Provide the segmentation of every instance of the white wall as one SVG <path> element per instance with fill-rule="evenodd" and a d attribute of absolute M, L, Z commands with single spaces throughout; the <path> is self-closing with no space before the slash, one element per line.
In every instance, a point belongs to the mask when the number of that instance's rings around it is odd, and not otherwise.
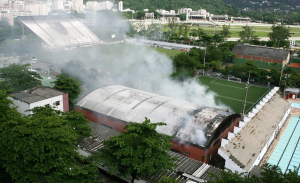
<path fill-rule="evenodd" d="M 31 113 L 27 112 L 26 111 L 26 110 L 33 109 L 35 107 L 44 106 L 48 104 L 53 107 L 57 110 L 63 111 L 63 95 L 58 96 L 54 97 L 53 97 L 45 100 L 29 104 L 26 103 L 22 101 L 14 99 L 10 97 L 8 98 L 14 102 L 15 106 L 18 106 L 17 111 L 23 114 L 28 115 Z M 56 102 L 59 101 L 60 105 L 59 106 L 55 106 L 52 104 Z"/>
<path fill-rule="evenodd" d="M 240 167 L 234 162 L 219 148 L 218 150 L 218 154 L 225 159 L 225 166 L 228 170 L 229 169 L 234 172 L 236 171 L 240 173 L 245 172 L 245 170 Z"/>

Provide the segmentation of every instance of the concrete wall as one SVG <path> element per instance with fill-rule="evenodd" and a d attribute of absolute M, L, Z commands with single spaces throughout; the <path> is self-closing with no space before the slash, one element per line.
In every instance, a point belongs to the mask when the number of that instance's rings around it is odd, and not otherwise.
<path fill-rule="evenodd" d="M 17 105 L 17 111 L 23 114 L 27 115 L 32 114 L 26 110 L 33 109 L 35 107 L 45 106 L 45 105 L 49 104 L 49 105 L 54 107 L 57 110 L 64 111 L 64 104 L 63 95 L 59 95 L 61 96 L 58 96 L 47 99 L 33 103 L 29 104 L 24 102 L 20 100 L 19 100 L 9 97 L 9 99 L 13 101 L 16 107 Z M 58 106 L 54 106 L 54 103 L 57 102 L 58 100 L 60 104 Z"/>

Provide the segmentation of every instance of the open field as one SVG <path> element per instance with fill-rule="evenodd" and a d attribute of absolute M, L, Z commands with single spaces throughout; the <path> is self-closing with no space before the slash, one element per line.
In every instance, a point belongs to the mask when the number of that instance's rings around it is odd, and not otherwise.
<path fill-rule="evenodd" d="M 218 104 L 222 103 L 226 105 L 231 108 L 234 112 L 238 113 L 242 113 L 244 104 L 245 96 L 246 92 L 245 83 L 240 83 L 231 81 L 227 81 L 226 79 L 207 77 L 200 77 L 199 82 L 203 85 L 207 87 L 207 91 L 210 91 L 215 93 L 216 94 L 215 99 L 217 103 Z M 250 85 L 248 92 L 247 102 L 246 106 L 245 111 L 247 111 L 253 107 L 270 89 L 270 88 L 252 85 Z"/>
<path fill-rule="evenodd" d="M 168 49 L 160 48 L 153 48 L 156 49 L 158 52 L 163 53 L 170 57 L 173 57 L 183 52 L 180 52 L 182 51 Z"/>
<path fill-rule="evenodd" d="M 69 50 L 57 52 L 43 52 L 39 54 L 33 55 L 36 58 L 40 61 L 45 62 L 50 62 L 55 61 L 55 62 L 59 61 L 68 60 L 75 60 L 80 59 L 82 60 L 87 59 L 90 57 L 94 57 L 100 54 L 96 54 L 98 53 L 100 49 L 102 53 L 105 53 L 116 52 L 116 50 L 125 50 L 129 46 L 134 48 L 135 46 L 137 50 L 141 47 L 141 45 L 137 45 L 129 44 L 131 45 L 123 44 L 115 44 L 111 45 L 100 45 L 91 47 L 79 48 L 73 50 Z M 167 49 L 150 47 L 144 46 L 150 49 L 154 49 L 161 53 L 165 54 L 170 57 L 173 57 L 183 52 L 176 50 L 171 50 Z"/>
<path fill-rule="evenodd" d="M 254 26 L 248 25 L 251 27 L 253 27 L 254 32 L 255 30 L 255 35 L 259 37 L 268 37 L 268 35 L 271 31 L 271 27 L 269 26 Z M 246 25 L 241 25 L 231 24 L 230 27 L 231 37 L 239 37 L 239 32 L 243 30 L 242 27 Z M 215 34 L 221 33 L 220 32 L 222 29 L 222 25 L 218 25 L 220 26 L 212 27 L 201 27 L 207 34 L 212 35 L 213 35 L 215 31 Z M 294 27 L 290 27 L 291 37 L 300 37 L 300 26 L 298 27 L 292 26 Z M 198 29 L 198 27 L 196 26 L 192 26 L 191 25 L 190 30 L 189 34 L 193 29 Z M 166 27 L 166 24 L 163 28 L 164 31 L 168 30 L 169 28 Z"/>

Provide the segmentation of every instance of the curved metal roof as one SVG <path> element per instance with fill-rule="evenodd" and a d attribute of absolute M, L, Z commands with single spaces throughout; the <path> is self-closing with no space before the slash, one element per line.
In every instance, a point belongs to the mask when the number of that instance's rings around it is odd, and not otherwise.
<path fill-rule="evenodd" d="M 198 106 L 192 103 L 163 96 L 118 85 L 111 85 L 99 88 L 90 93 L 77 103 L 77 106 L 127 122 L 143 122 L 147 116 L 152 122 L 164 122 L 168 125 L 158 127 L 157 132 L 173 136 L 182 140 L 198 145 L 205 145 L 206 141 L 216 128 L 223 120 L 226 117 L 230 114 L 227 109 L 223 109 L 204 107 Z"/>

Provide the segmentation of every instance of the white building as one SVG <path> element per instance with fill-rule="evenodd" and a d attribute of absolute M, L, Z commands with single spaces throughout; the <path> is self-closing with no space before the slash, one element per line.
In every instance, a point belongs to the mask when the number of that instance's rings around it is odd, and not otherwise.
<path fill-rule="evenodd" d="M 25 1 L 14 1 L 12 5 L 12 7 L 14 10 L 23 11 L 25 7 Z"/>
<path fill-rule="evenodd" d="M 145 13 L 145 19 L 154 19 L 154 13 Z"/>
<path fill-rule="evenodd" d="M 56 10 L 64 10 L 64 4 L 62 0 L 55 0 L 53 5 L 53 9 Z"/>
<path fill-rule="evenodd" d="M 113 8 L 114 4 L 112 2 L 108 1 L 101 2 L 93 1 L 88 1 L 86 4 L 86 9 L 95 11 L 100 10 L 111 10 Z M 122 9 L 123 11 L 123 8 Z"/>
<path fill-rule="evenodd" d="M 178 14 L 187 14 L 192 12 L 192 9 L 190 8 L 181 8 L 179 9 L 178 10 Z"/>
<path fill-rule="evenodd" d="M 14 24 L 14 19 L 13 15 L 9 9 L 2 9 L 0 12 L 0 20 L 6 21 L 10 23 L 9 24 L 13 26 Z"/>
<path fill-rule="evenodd" d="M 79 12 L 83 12 L 83 0 L 73 0 L 73 5 L 72 10 L 75 11 Z"/>
<path fill-rule="evenodd" d="M 63 3 L 64 9 L 65 11 L 70 12 L 71 11 L 73 6 L 73 2 L 71 1 L 64 1 Z"/>
<path fill-rule="evenodd" d="M 100 6 L 100 10 L 111 10 L 113 8 L 114 4 L 110 1 L 106 1 L 102 2 L 99 2 Z"/>
<path fill-rule="evenodd" d="M 31 15 L 49 15 L 47 14 L 51 11 L 50 4 L 42 2 L 37 3 L 39 4 L 32 4 L 25 6 L 25 10 L 29 10 L 31 13 Z"/>
<path fill-rule="evenodd" d="M 19 92 L 11 94 L 11 97 L 8 98 L 13 101 L 14 105 L 18 107 L 17 110 L 21 113 L 27 115 L 31 113 L 26 110 L 32 109 L 35 107 L 39 107 L 47 105 L 49 105 L 53 107 L 57 110 L 59 110 L 65 112 L 69 111 L 68 94 L 66 93 L 61 92 L 48 87 L 38 87 L 32 89 L 26 90 Z"/>
<path fill-rule="evenodd" d="M 119 1 L 118 6 L 118 10 L 122 12 L 123 10 L 123 1 Z"/>
<path fill-rule="evenodd" d="M 0 0 L 0 8 L 3 8 L 7 6 L 8 4 L 8 0 Z"/>

